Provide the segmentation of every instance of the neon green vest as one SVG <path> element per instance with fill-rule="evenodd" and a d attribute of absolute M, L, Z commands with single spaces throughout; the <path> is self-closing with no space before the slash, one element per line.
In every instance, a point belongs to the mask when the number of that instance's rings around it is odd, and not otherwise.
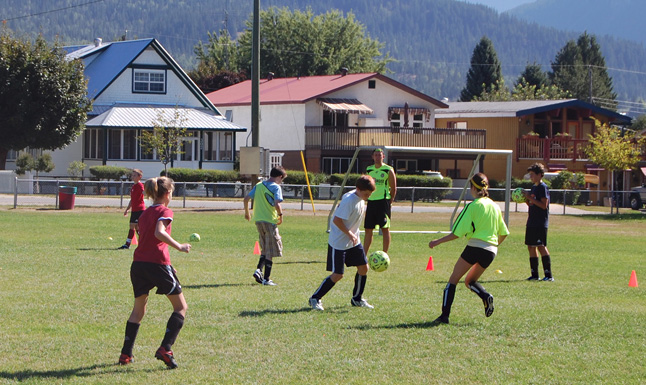
<path fill-rule="evenodd" d="M 376 169 L 375 165 L 371 165 L 367 167 L 367 174 L 374 178 L 376 186 L 376 190 L 373 192 L 369 198 L 369 200 L 376 200 L 389 199 L 391 198 L 389 184 L 389 172 L 394 169 L 387 164 L 383 164 L 380 168 Z"/>
<path fill-rule="evenodd" d="M 277 211 L 274 206 L 271 205 L 270 201 L 274 202 L 274 194 L 260 181 L 255 187 L 254 199 L 253 220 L 256 222 L 267 222 L 276 224 L 279 218 Z"/>

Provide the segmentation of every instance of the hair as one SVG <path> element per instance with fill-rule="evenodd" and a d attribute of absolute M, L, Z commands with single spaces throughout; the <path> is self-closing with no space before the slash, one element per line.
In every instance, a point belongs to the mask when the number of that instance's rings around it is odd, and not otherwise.
<path fill-rule="evenodd" d="M 134 173 L 136 173 L 141 177 L 143 177 L 143 171 L 139 169 L 132 169 L 133 174 Z"/>
<path fill-rule="evenodd" d="M 373 153 L 379 152 L 383 152 L 383 149 L 381 148 L 375 148 L 372 153 L 375 154 Z"/>
<path fill-rule="evenodd" d="M 544 175 L 545 173 L 545 166 L 541 163 L 534 163 L 526 170 L 529 172 L 533 172 L 536 174 Z"/>
<path fill-rule="evenodd" d="M 376 190 L 376 187 L 374 179 L 371 176 L 367 175 L 361 175 L 356 181 L 355 187 L 359 190 L 365 191 L 368 190 L 372 192 Z"/>
<path fill-rule="evenodd" d="M 286 172 L 282 166 L 276 166 L 272 168 L 270 172 L 270 177 L 277 177 L 281 176 L 284 178 L 283 179 L 287 177 L 287 173 Z"/>
<path fill-rule="evenodd" d="M 174 190 L 174 181 L 170 178 L 162 176 L 161 177 L 151 178 L 147 180 L 144 185 L 145 193 L 146 197 L 153 199 L 153 201 L 157 200 L 165 195 L 165 194 Z"/>
<path fill-rule="evenodd" d="M 480 197 L 489 197 L 488 187 L 489 189 L 489 183 L 488 179 L 486 175 L 482 173 L 477 173 L 472 177 L 470 181 L 473 187 L 475 187 L 478 192 L 477 195 Z"/>

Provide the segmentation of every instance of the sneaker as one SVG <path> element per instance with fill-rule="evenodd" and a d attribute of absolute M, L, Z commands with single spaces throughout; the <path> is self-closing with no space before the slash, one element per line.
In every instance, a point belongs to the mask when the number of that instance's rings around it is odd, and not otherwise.
<path fill-rule="evenodd" d="M 544 281 L 548 281 L 553 282 L 554 280 L 554 278 L 552 277 L 545 277 L 541 280 Z"/>
<path fill-rule="evenodd" d="M 274 286 L 278 285 L 272 281 L 273 280 L 267 279 L 263 279 L 262 282 L 263 285 Z"/>
<path fill-rule="evenodd" d="M 435 324 L 449 324 L 449 320 L 448 317 L 441 316 L 437 318 L 432 322 Z"/>
<path fill-rule="evenodd" d="M 539 279 L 539 277 L 537 276 L 531 276 L 525 280 L 530 281 L 538 281 Z"/>
<path fill-rule="evenodd" d="M 134 362 L 133 356 L 130 356 L 122 353 L 119 358 L 118 364 L 121 365 L 127 365 Z"/>
<path fill-rule="evenodd" d="M 321 300 L 314 298 L 309 298 L 309 303 L 310 307 L 314 310 L 323 311 L 324 309 L 322 305 Z"/>
<path fill-rule="evenodd" d="M 355 300 L 353 297 L 351 300 L 351 305 L 357 307 L 361 307 L 370 309 L 374 309 L 374 306 L 370 305 L 365 299 Z"/>
<path fill-rule="evenodd" d="M 254 273 L 253 272 L 253 277 L 254 277 L 257 283 L 262 284 L 264 279 L 263 276 L 263 275 L 260 269 L 256 269 Z"/>
<path fill-rule="evenodd" d="M 485 308 L 485 313 L 486 317 L 490 317 L 494 311 L 494 298 L 492 295 L 488 295 L 490 296 L 485 300 L 483 300 L 483 301 Z"/>
<path fill-rule="evenodd" d="M 156 351 L 155 356 L 155 358 L 164 362 L 168 368 L 173 369 L 177 368 L 178 366 L 174 358 L 173 352 L 169 350 L 167 350 L 163 347 L 161 347 Z"/>
<path fill-rule="evenodd" d="M 125 249 L 129 249 L 130 245 L 126 244 L 123 245 L 118 248 L 118 250 Z"/>

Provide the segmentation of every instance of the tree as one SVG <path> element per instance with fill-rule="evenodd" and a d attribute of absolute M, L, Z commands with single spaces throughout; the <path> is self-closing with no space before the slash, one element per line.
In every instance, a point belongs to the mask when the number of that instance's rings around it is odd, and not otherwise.
<path fill-rule="evenodd" d="M 511 100 L 517 101 L 520 100 L 553 100 L 570 98 L 571 96 L 568 91 L 564 91 L 554 85 L 545 85 L 541 87 L 525 82 L 523 78 L 515 87 L 512 91 Z"/>
<path fill-rule="evenodd" d="M 499 86 L 503 84 L 502 80 L 501 65 L 496 52 L 491 41 L 484 35 L 474 49 L 470 62 L 471 66 L 467 74 L 467 79 L 465 88 L 461 92 L 460 101 L 466 102 L 474 100 L 485 92 L 490 93 L 497 91 Z"/>
<path fill-rule="evenodd" d="M 531 64 L 527 64 L 524 70 L 520 75 L 515 84 L 515 87 L 522 84 L 531 85 L 535 86 L 538 89 L 549 86 L 549 82 L 548 75 L 544 72 L 543 72 L 540 64 L 535 62 Z"/>
<path fill-rule="evenodd" d="M 187 129 L 182 127 L 187 119 L 184 114 L 179 108 L 175 108 L 171 117 L 166 117 L 163 112 L 159 112 L 157 118 L 153 123 L 153 131 L 142 131 L 139 137 L 142 150 L 145 154 L 151 154 L 161 161 L 164 165 L 164 173 L 167 173 L 167 165 L 172 162 L 173 158 L 177 155 L 184 153 L 181 148 L 181 139 L 186 136 Z"/>
<path fill-rule="evenodd" d="M 562 90 L 569 91 L 575 99 L 586 100 L 592 103 L 596 99 L 602 99 L 605 108 L 616 107 L 616 94 L 613 90 L 612 78 L 608 75 L 603 55 L 595 37 L 585 33 L 578 37 L 578 41 L 571 40 L 558 52 L 552 64 L 552 71 L 549 75 L 551 82 Z"/>
<path fill-rule="evenodd" d="M 628 131 L 607 125 L 596 121 L 596 129 L 594 134 L 590 135 L 588 147 L 586 153 L 590 161 L 611 172 L 611 180 L 612 178 L 611 191 L 614 191 L 614 172 L 629 169 L 634 169 L 641 159 L 641 151 L 646 139 L 637 137 L 633 131 Z"/>
<path fill-rule="evenodd" d="M 66 60 L 64 51 L 57 45 L 49 46 L 41 35 L 34 42 L 24 41 L 13 37 L 5 28 L 0 34 L 0 113 L 0 169 L 5 169 L 8 150 L 21 150 L 25 148 L 53 150 L 62 148 L 73 142 L 80 135 L 87 117 L 86 113 L 92 109 L 91 102 L 87 97 L 87 85 L 84 75 L 82 62 L 77 60 L 70 61 Z"/>

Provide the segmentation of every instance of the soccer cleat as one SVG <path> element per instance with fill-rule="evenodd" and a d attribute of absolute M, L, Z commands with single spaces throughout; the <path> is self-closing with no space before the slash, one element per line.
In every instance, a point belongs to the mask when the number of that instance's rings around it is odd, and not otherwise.
<path fill-rule="evenodd" d="M 324 309 L 322 305 L 321 300 L 314 298 L 309 298 L 309 304 L 313 311 L 314 310 L 323 311 Z"/>
<path fill-rule="evenodd" d="M 119 250 L 124 249 L 129 249 L 130 246 L 127 244 L 125 244 L 121 246 L 117 249 Z"/>
<path fill-rule="evenodd" d="M 491 295 L 489 295 L 489 297 L 483 301 L 485 308 L 485 313 L 486 317 L 490 317 L 494 311 L 494 297 Z"/>
<path fill-rule="evenodd" d="M 127 365 L 134 362 L 134 360 L 133 356 L 130 356 L 122 353 L 119 358 L 118 364 L 121 365 Z"/>
<path fill-rule="evenodd" d="M 260 269 L 256 269 L 254 273 L 253 272 L 253 277 L 254 277 L 257 283 L 262 284 L 264 279 L 263 276 L 263 275 Z"/>
<path fill-rule="evenodd" d="M 370 309 L 374 309 L 374 306 L 370 305 L 365 299 L 355 300 L 353 297 L 351 300 L 351 305 L 355 307 L 361 307 Z"/>
<path fill-rule="evenodd" d="M 161 347 L 156 351 L 155 356 L 158 360 L 162 360 L 166 365 L 168 368 L 173 369 L 177 368 L 178 366 L 174 358 L 172 351 L 168 350 L 167 350 L 163 347 Z"/>
<path fill-rule="evenodd" d="M 530 281 L 538 281 L 539 279 L 539 277 L 537 276 L 531 276 L 525 280 Z"/>
<path fill-rule="evenodd" d="M 553 282 L 554 280 L 554 278 L 552 277 L 545 277 L 541 280 L 544 281 L 548 281 Z"/>
<path fill-rule="evenodd" d="M 273 280 L 267 279 L 263 279 L 262 282 L 263 285 L 272 286 L 276 286 L 277 284 L 272 281 Z"/>
<path fill-rule="evenodd" d="M 449 324 L 449 321 L 448 317 L 440 316 L 434 320 L 433 323 L 436 324 Z"/>

